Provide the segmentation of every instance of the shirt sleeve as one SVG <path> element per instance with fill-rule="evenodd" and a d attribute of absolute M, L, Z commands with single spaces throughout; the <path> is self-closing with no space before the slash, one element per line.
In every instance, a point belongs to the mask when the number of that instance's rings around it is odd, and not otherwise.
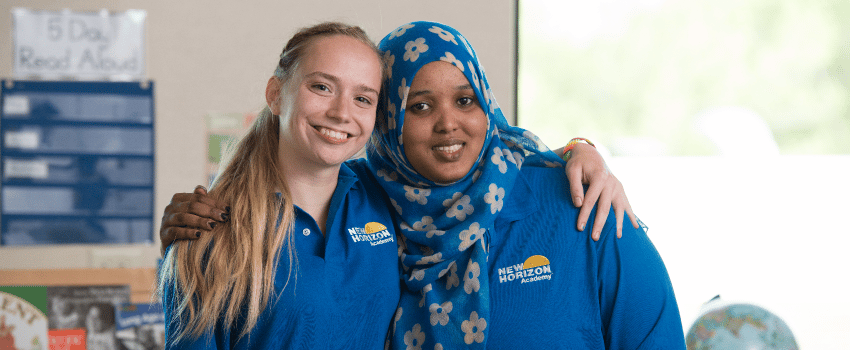
<path fill-rule="evenodd" d="M 604 339 L 608 349 L 685 349 L 683 328 L 671 281 L 662 259 L 643 228 L 635 229 L 630 225 L 624 225 L 622 238 L 617 239 L 614 224 L 606 225 L 598 246 L 598 278 Z M 615 223 L 612 211 L 607 223 Z"/>

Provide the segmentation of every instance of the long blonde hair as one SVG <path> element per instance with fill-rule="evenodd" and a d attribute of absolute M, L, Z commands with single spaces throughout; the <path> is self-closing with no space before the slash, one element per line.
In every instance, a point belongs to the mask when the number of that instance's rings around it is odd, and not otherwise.
<path fill-rule="evenodd" d="M 246 135 L 237 145 L 235 152 L 210 188 L 209 195 L 228 203 L 232 209 L 230 222 L 215 227 L 212 233 L 193 241 L 176 241 L 164 258 L 160 272 L 158 295 L 172 298 L 173 317 L 165 322 L 174 323 L 179 330 L 169 341 L 176 342 L 183 338 L 196 338 L 220 325 L 230 329 L 238 318 L 245 317 L 239 337 L 246 335 L 254 328 L 261 313 L 273 296 L 277 262 L 283 247 L 287 247 L 290 268 L 284 288 L 288 285 L 292 272 L 292 263 L 296 262 L 291 233 L 294 221 L 294 208 L 285 178 L 280 172 L 278 152 L 280 120 L 267 106 L 259 114 Z M 334 22 L 325 22 L 299 31 L 287 42 L 274 75 L 281 83 L 281 113 L 289 113 L 291 96 L 282 96 L 298 83 L 294 74 L 313 38 L 335 35 L 345 35 L 359 40 L 373 48 L 380 59 L 377 48 L 360 27 Z M 279 197 L 273 189 L 281 191 Z M 248 312 L 242 316 L 243 309 Z"/>

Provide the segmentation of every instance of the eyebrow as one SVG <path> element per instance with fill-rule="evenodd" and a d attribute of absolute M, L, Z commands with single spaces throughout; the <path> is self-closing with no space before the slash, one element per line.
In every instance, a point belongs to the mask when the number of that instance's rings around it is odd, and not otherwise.
<path fill-rule="evenodd" d="M 316 71 L 308 74 L 303 77 L 305 78 L 309 78 L 318 76 L 331 81 L 336 84 L 339 84 L 340 81 L 339 78 L 333 75 L 325 73 L 320 71 Z M 356 85 L 356 90 L 360 91 L 371 92 L 376 94 L 380 94 L 377 90 L 362 84 Z"/>
<path fill-rule="evenodd" d="M 432 91 L 430 90 L 418 90 L 420 91 L 415 91 L 411 93 L 409 93 L 408 98 L 408 99 L 427 94 L 432 93 Z M 455 87 L 456 92 L 457 91 L 464 90 L 473 90 L 471 84 L 467 83 L 465 84 L 459 85 Z"/>

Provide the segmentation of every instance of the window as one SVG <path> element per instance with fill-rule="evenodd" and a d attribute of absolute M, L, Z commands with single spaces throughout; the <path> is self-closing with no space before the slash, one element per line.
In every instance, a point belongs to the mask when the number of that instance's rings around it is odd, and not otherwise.
<path fill-rule="evenodd" d="M 536 133 L 552 148 L 561 147 L 570 137 L 581 136 L 592 139 L 628 192 L 634 210 L 649 227 L 649 235 L 665 261 L 676 292 L 685 332 L 700 313 L 702 304 L 718 294 L 727 301 L 757 304 L 780 316 L 791 327 L 800 348 L 850 347 L 845 330 L 850 329 L 847 272 L 850 260 L 845 247 L 850 246 L 846 219 L 850 190 L 850 1 L 766 0 L 677 0 L 522 1 L 518 4 L 518 125 Z"/>

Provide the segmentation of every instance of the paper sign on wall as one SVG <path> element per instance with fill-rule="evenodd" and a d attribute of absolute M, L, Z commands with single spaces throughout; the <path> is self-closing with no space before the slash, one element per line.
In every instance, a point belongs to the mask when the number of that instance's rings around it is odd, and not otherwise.
<path fill-rule="evenodd" d="M 12 11 L 13 17 L 14 57 L 13 69 L 16 76 L 23 77 L 35 76 L 52 79 L 70 77 L 86 80 L 112 79 L 127 80 L 141 80 L 144 72 L 144 26 L 146 10 L 130 10 L 123 12 L 110 12 L 103 10 L 99 12 L 39 11 L 15 7 Z"/>

